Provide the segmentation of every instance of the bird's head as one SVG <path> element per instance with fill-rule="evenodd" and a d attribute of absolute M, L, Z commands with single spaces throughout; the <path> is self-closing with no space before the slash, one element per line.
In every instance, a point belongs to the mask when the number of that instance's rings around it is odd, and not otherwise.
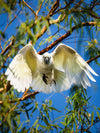
<path fill-rule="evenodd" d="M 52 62 L 52 58 L 51 54 L 50 54 L 46 52 L 46 53 L 43 54 L 43 62 L 47 65 L 51 64 Z"/>

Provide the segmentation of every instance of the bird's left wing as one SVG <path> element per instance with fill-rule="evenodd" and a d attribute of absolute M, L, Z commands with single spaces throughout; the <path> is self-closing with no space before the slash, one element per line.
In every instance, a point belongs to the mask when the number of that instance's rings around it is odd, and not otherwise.
<path fill-rule="evenodd" d="M 87 88 L 87 86 L 90 86 L 90 83 L 87 77 L 88 76 L 91 80 L 95 82 L 95 80 L 91 74 L 90 73 L 90 72 L 95 75 L 97 76 L 97 74 L 95 72 L 83 59 L 75 50 L 68 46 L 63 44 L 61 44 L 52 52 L 53 62 L 54 60 L 54 65 L 55 69 L 60 71 L 61 72 L 58 74 L 59 73 L 55 73 L 55 76 L 57 81 L 59 85 L 58 87 L 64 86 L 62 89 L 61 87 L 61 91 L 68 89 L 69 89 L 69 88 L 72 84 L 81 85 L 85 88 Z M 63 74 L 64 72 L 65 74 L 65 75 Z M 67 88 L 64 88 L 65 86 Z M 60 74 L 61 73 L 62 71 L 62 74 Z M 61 84 L 62 82 L 62 86 Z"/>
<path fill-rule="evenodd" d="M 12 86 L 13 84 L 14 88 L 18 90 L 19 91 L 23 91 L 21 92 L 25 91 L 25 88 L 29 88 L 32 81 L 32 79 L 34 75 L 37 70 L 37 54 L 35 50 L 32 46 L 33 45 L 29 44 L 25 46 L 24 46 L 18 53 L 14 58 L 7 69 L 5 74 L 7 75 L 7 80 L 9 80 Z"/>

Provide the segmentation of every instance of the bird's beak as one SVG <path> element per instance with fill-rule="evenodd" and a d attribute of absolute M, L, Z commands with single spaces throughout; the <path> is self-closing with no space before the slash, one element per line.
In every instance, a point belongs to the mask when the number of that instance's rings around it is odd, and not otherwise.
<path fill-rule="evenodd" d="M 45 64 L 49 64 L 50 60 L 50 58 L 49 57 L 45 57 L 44 60 Z"/>

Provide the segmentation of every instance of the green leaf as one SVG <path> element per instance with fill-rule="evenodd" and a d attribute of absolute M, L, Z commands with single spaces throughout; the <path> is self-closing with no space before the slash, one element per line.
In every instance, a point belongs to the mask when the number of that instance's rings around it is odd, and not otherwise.
<path fill-rule="evenodd" d="M 35 101 L 35 108 L 38 108 L 38 102 Z"/>
<path fill-rule="evenodd" d="M 66 12 L 65 23 L 68 22 L 68 11 L 66 9 L 65 14 Z"/>
<path fill-rule="evenodd" d="M 30 122 L 30 120 L 27 120 L 23 122 L 18 129 L 18 131 L 22 129 L 23 124 Z"/>
<path fill-rule="evenodd" d="M 38 109 L 35 107 L 32 111 L 32 113 L 36 111 L 34 110 Z"/>
<path fill-rule="evenodd" d="M 50 128 L 52 127 L 48 126 L 41 125 L 40 124 L 38 125 L 44 129 L 52 129 Z"/>
<path fill-rule="evenodd" d="M 65 126 L 66 126 L 66 123 L 64 122 L 59 122 L 62 124 Z"/>
<path fill-rule="evenodd" d="M 49 100 L 49 106 L 53 105 L 52 104 L 52 100 Z"/>
<path fill-rule="evenodd" d="M 100 110 L 99 106 L 97 109 Z"/>
<path fill-rule="evenodd" d="M 39 124 L 37 124 L 36 128 L 36 132 L 38 130 Z"/>
<path fill-rule="evenodd" d="M 93 125 L 94 116 L 94 112 L 92 112 L 91 117 L 91 125 Z"/>
<path fill-rule="evenodd" d="M 100 120 L 100 116 L 98 111 L 96 111 L 98 117 Z"/>
<path fill-rule="evenodd" d="M 46 125 L 50 125 L 49 124 L 47 119 L 44 115 L 43 120 L 44 121 Z"/>
<path fill-rule="evenodd" d="M 47 107 L 51 110 L 54 110 L 58 112 L 62 112 L 57 109 L 53 107 Z"/>
<path fill-rule="evenodd" d="M 33 125 L 34 128 L 37 124 L 39 120 L 37 118 Z"/>

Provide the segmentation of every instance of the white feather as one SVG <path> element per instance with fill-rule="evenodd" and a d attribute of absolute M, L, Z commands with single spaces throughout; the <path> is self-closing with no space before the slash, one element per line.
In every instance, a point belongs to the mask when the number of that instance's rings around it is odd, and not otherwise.
<path fill-rule="evenodd" d="M 87 86 L 90 86 L 90 83 L 87 77 L 87 75 L 90 79 L 91 80 L 95 82 L 95 80 L 91 74 L 90 73 L 90 72 L 95 75 L 98 76 L 98 74 L 96 74 L 96 73 L 83 59 L 75 50 L 70 47 L 63 44 L 60 44 L 53 52 L 52 54 L 54 63 L 54 67 L 58 70 L 62 70 L 65 71 L 65 76 L 66 74 L 65 78 L 69 84 L 69 85 L 68 89 L 69 87 L 70 89 L 71 85 L 75 84 L 77 85 L 81 85 L 85 88 L 87 88 Z M 64 89 L 63 87 L 62 92 Z M 62 84 L 64 83 L 62 82 L 61 82 Z M 60 84 L 59 85 L 60 87 Z"/>
<path fill-rule="evenodd" d="M 6 71 L 5 75 L 7 75 L 7 80 L 11 82 L 9 83 L 14 86 L 14 88 L 18 90 L 19 91 L 20 91 L 24 92 L 25 90 L 25 88 L 29 88 L 32 81 L 32 75 L 33 71 L 31 70 L 34 70 L 29 67 L 30 65 L 29 63 L 28 65 L 27 57 L 29 57 L 33 56 L 31 54 L 33 48 L 32 47 L 29 43 L 28 45 L 27 45 L 19 51 L 19 52 L 14 58 L 10 64 L 7 70 Z M 27 53 L 29 54 L 30 52 L 30 55 L 27 55 Z M 29 58 L 30 62 L 32 59 L 30 61 L 30 58 Z"/>
<path fill-rule="evenodd" d="M 33 81 L 31 85 L 32 89 L 36 91 L 47 93 L 52 93 L 50 92 L 55 91 L 55 87 L 54 89 L 52 84 L 50 85 L 49 83 L 48 85 L 43 82 L 42 78 L 42 74 L 38 73 L 37 72 L 37 76 L 36 76 L 34 80 L 33 78 Z"/>
<path fill-rule="evenodd" d="M 30 43 L 20 50 L 16 56 L 14 58 L 7 69 L 5 74 L 7 75 L 7 80 L 10 81 L 11 85 L 13 85 L 16 90 L 24 92 L 26 87 L 27 88 L 32 87 L 33 90 L 46 93 L 51 93 L 52 91 L 57 92 L 61 92 L 61 91 L 69 89 L 73 84 L 80 85 L 81 85 L 85 88 L 87 88 L 87 86 L 90 86 L 90 82 L 89 82 L 88 78 L 93 81 L 95 82 L 95 80 L 91 74 L 91 73 L 97 76 L 98 76 L 95 72 L 82 58 L 75 50 L 70 47 L 63 44 L 61 44 L 58 46 L 56 48 L 51 54 L 47 53 L 43 55 L 39 55 L 37 53 Z M 44 63 L 44 58 L 43 56 L 51 57 L 50 58 L 50 62 L 48 65 Z M 44 73 L 47 78 L 47 83 L 45 82 L 46 78 L 44 81 L 43 77 Z"/>
<path fill-rule="evenodd" d="M 32 81 L 32 73 L 26 62 L 21 54 L 17 54 L 19 55 L 16 55 L 14 59 L 9 66 L 5 74 L 8 75 L 7 80 L 12 81 L 10 82 L 12 86 L 13 85 L 15 89 L 18 89 L 16 90 L 24 92 L 25 90 L 25 88 L 29 88 Z"/>

